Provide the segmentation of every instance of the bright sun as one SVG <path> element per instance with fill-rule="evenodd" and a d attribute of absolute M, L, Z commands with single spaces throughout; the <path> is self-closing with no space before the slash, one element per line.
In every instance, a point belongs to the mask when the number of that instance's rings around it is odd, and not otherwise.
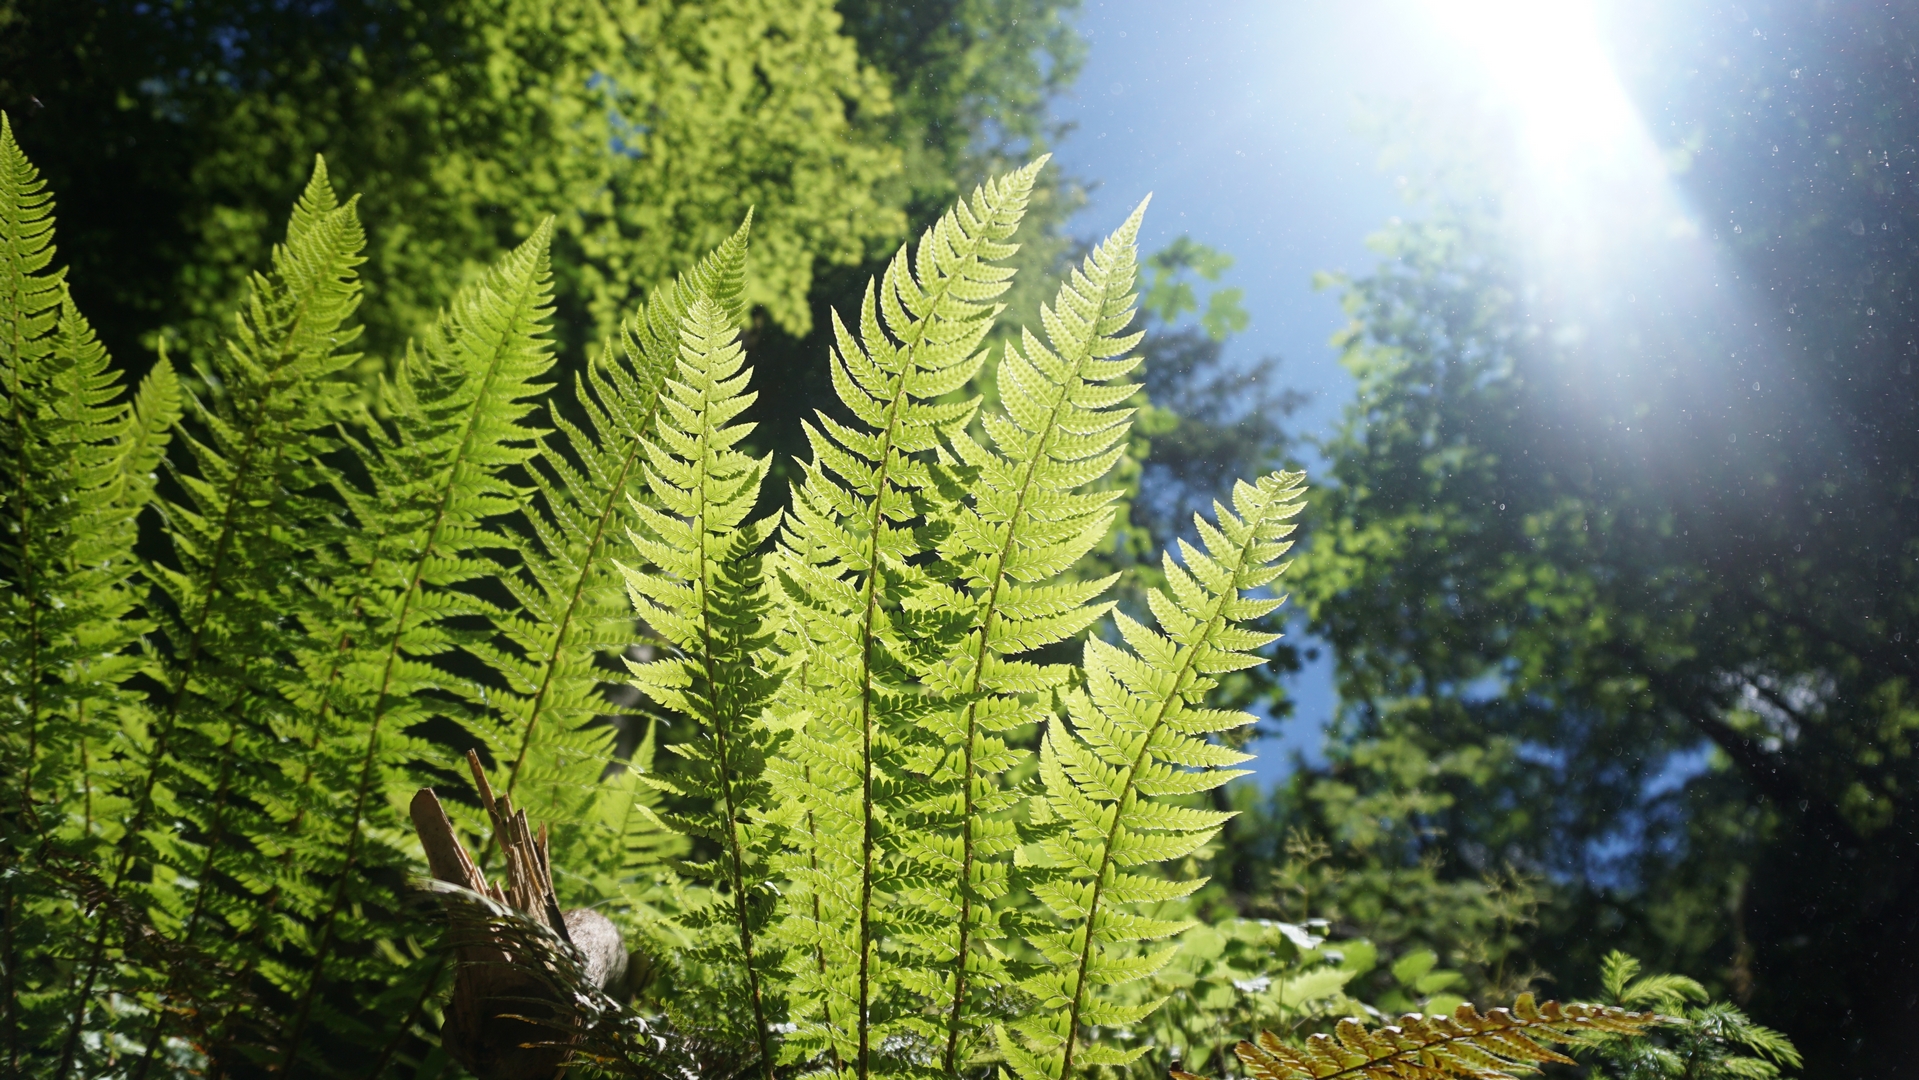
<path fill-rule="evenodd" d="M 1435 23 L 1455 39 L 1521 121 L 1526 149 L 1544 165 L 1557 169 L 1589 167 L 1630 149 L 1639 131 L 1636 116 L 1605 53 L 1593 4 L 1579 0 L 1424 0 Z"/>

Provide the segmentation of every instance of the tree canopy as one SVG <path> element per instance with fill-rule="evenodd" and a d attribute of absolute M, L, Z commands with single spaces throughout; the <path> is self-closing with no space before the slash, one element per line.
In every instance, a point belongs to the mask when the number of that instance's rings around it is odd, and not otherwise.
<path fill-rule="evenodd" d="M 1343 347 L 1359 396 L 1324 449 L 1331 478 L 1302 586 L 1313 626 L 1336 650 L 1343 711 L 1331 767 L 1295 780 L 1291 805 L 1371 862 L 1410 867 L 1439 855 L 1457 880 L 1519 868 L 1542 875 L 1548 900 L 1526 954 L 1562 978 L 1619 941 L 1726 986 L 1830 1069 L 1891 1069 L 1889 1033 L 1919 1024 L 1919 852 L 1916 848 L 1912 625 L 1919 608 L 1913 362 L 1919 315 L 1911 300 L 1915 38 L 1885 8 L 1861 4 L 1754 11 L 1723 22 L 1647 4 L 1634 87 L 1710 240 L 1719 269 L 1687 285 L 1644 265 L 1607 295 L 1569 295 L 1523 260 L 1497 185 L 1445 190 L 1423 217 L 1380 234 L 1381 269 L 1341 283 L 1353 321 Z"/>

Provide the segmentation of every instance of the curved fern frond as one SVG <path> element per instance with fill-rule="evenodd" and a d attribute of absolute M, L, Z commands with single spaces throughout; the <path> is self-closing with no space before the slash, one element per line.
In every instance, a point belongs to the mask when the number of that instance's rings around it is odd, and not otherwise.
<path fill-rule="evenodd" d="M 371 479 L 364 494 L 340 485 L 358 527 L 345 535 L 345 573 L 335 607 L 341 620 L 324 634 L 340 675 L 322 690 L 321 719 L 327 732 L 322 786 L 338 794 L 338 806 L 323 822 L 311 819 L 297 841 L 311 852 L 294 860 L 325 868 L 332 887 L 322 892 L 309 885 L 294 906 L 313 922 L 306 934 L 310 960 L 285 990 L 294 999 L 282 1061 L 289 1064 L 302 1052 L 307 1032 L 330 980 L 391 985 L 393 960 L 367 942 L 341 940 L 367 931 L 366 920 L 339 918 L 349 906 L 399 910 L 400 897 L 374 869 L 412 866 L 399 809 L 420 782 L 414 763 L 437 755 L 416 729 L 435 716 L 478 727 L 446 690 L 455 681 L 435 660 L 456 648 L 480 642 L 485 632 L 460 628 L 455 619 L 493 617 L 497 612 L 471 586 L 505 576 L 493 552 L 507 546 L 488 525 L 518 510 L 526 495 L 503 475 L 534 457 L 539 430 L 525 425 L 553 357 L 544 335 L 550 316 L 549 221 L 456 298 L 420 342 L 410 344 L 395 378 L 383 388 L 388 422 L 361 451 Z"/>
<path fill-rule="evenodd" d="M 734 421 L 755 399 L 735 328 L 711 298 L 695 301 L 683 323 L 680 357 L 666 387 L 656 434 L 645 440 L 645 475 L 654 504 L 634 504 L 639 523 L 630 538 L 648 571 L 624 570 L 634 608 L 678 655 L 630 666 L 634 685 L 654 701 L 695 721 L 695 738 L 670 747 L 683 761 L 669 779 L 642 778 L 694 809 L 660 815 L 672 829 L 716 846 L 717 859 L 684 865 L 689 876 L 714 888 L 716 900 L 681 917 L 696 944 L 685 957 L 714 972 L 710 992 L 678 1005 L 688 1018 L 759 1047 L 762 1074 L 772 1080 L 772 1024 L 784 1020 L 784 1008 L 768 987 L 781 966 L 781 951 L 766 938 L 774 907 L 769 858 L 778 845 L 779 829 L 765 819 L 774 802 L 765 766 L 781 741 L 763 716 L 778 681 L 761 666 L 771 641 L 761 552 L 771 520 L 748 521 L 771 462 L 736 449 L 754 425 Z"/>
<path fill-rule="evenodd" d="M 128 403 L 105 350 L 66 293 L 62 271 L 44 272 L 53 255 L 51 198 L 0 112 L 0 455 L 10 482 L 0 501 L 0 688 L 0 775 L 7 777 L 8 805 L 0 808 L 0 980 L 8 1071 L 19 1071 L 22 1056 L 54 1053 L 40 1041 L 61 1029 L 66 944 L 88 936 L 85 905 L 39 867 L 90 867 L 111 854 L 121 807 L 99 786 L 115 772 L 115 741 L 125 723 L 137 727 L 142 704 L 120 686 L 141 664 L 130 648 L 151 625 L 135 617 L 137 516 L 152 496 L 154 468 L 180 410 L 179 388 L 171 367 L 162 358 Z"/>
<path fill-rule="evenodd" d="M 1273 582 L 1286 568 L 1276 562 L 1289 548 L 1290 519 L 1302 509 L 1303 473 L 1272 473 L 1253 484 L 1237 483 L 1231 511 L 1215 502 L 1216 525 L 1195 517 L 1205 551 L 1182 541 L 1183 566 L 1168 551 L 1161 561 L 1168 589 L 1149 592 L 1150 606 L 1162 629 L 1156 631 L 1122 614 L 1115 617 L 1126 648 L 1095 638 L 1085 645 L 1085 685 L 1065 695 L 1070 726 L 1052 722 L 1042 744 L 1040 770 L 1044 791 L 1032 801 L 1032 819 L 1051 830 L 1037 846 L 1034 893 L 1060 922 L 1061 930 L 1029 938 L 1045 960 L 1045 968 L 1021 983 L 1041 1005 L 1000 1033 L 1000 1049 L 1024 1080 L 1059 1080 L 1079 1065 L 1122 1065 L 1144 1052 L 1084 1044 L 1081 1027 L 1126 1025 L 1152 1012 L 1159 1002 L 1127 1006 L 1104 1000 L 1097 990 L 1144 978 L 1168 961 L 1176 946 L 1153 950 L 1144 944 L 1170 937 L 1187 924 L 1135 915 L 1126 908 L 1186 896 L 1204 881 L 1175 882 L 1138 869 L 1191 853 L 1207 842 L 1230 815 L 1156 802 L 1158 797 L 1202 793 L 1243 774 L 1228 768 L 1250 757 L 1207 739 L 1209 735 L 1254 722 L 1249 714 L 1202 707 L 1217 675 L 1265 662 L 1253 652 L 1276 638 L 1241 625 L 1273 611 L 1284 599 L 1247 596 Z"/>
<path fill-rule="evenodd" d="M 1516 1074 L 1537 1072 L 1541 1063 L 1577 1064 L 1546 1044 L 1585 1044 L 1608 1038 L 1640 1034 L 1667 1020 L 1662 1016 L 1601 1005 L 1545 1003 L 1536 1005 L 1531 994 L 1521 994 L 1510 1009 L 1495 1009 L 1483 1016 L 1469 1004 L 1461 1004 L 1452 1016 L 1405 1015 L 1395 1024 L 1369 1030 L 1353 1019 L 1340 1020 L 1333 1035 L 1315 1034 L 1299 1045 L 1290 1045 L 1268 1031 L 1254 1041 L 1238 1043 L 1236 1052 L 1252 1080 L 1444 1080 L 1458 1076 L 1472 1080 L 1516 1080 Z M 1201 1080 L 1191 1074 L 1173 1071 L 1174 1080 Z"/>
<path fill-rule="evenodd" d="M 969 617 L 951 607 L 955 592 L 922 558 L 935 550 L 942 508 L 958 503 L 961 492 L 935 468 L 938 447 L 957 436 L 977 410 L 977 399 L 946 400 L 971 382 L 986 359 L 979 345 L 991 329 L 1013 269 L 997 264 L 1018 250 L 1008 242 L 1021 218 L 1042 160 L 983 185 L 925 232 L 910 260 L 905 245 L 863 297 L 857 335 L 834 313 L 833 383 L 852 423 L 821 415 L 805 429 L 813 452 L 781 531 L 777 588 L 793 637 L 788 653 L 806 674 L 784 681 L 782 713 L 806 718 L 793 752 L 795 791 L 802 794 L 816 828 L 795 832 L 802 846 L 788 872 L 821 912 L 816 920 L 795 904 L 788 944 L 820 963 L 793 968 L 809 1004 L 787 1046 L 802 1056 L 830 1054 L 850 1064 L 861 1078 L 936 1054 L 945 1032 L 920 1009 L 918 991 L 876 943 L 901 924 L 886 924 L 901 895 L 924 884 L 893 863 L 913 839 L 899 828 L 916 798 L 914 789 L 945 749 L 933 716 L 952 711 L 953 702 L 917 684 L 916 659 L 947 651 L 965 636 Z M 883 1064 L 872 1057 L 882 1043 L 891 1051 Z"/>
<path fill-rule="evenodd" d="M 1020 345 L 1008 345 L 996 371 L 1000 407 L 984 415 L 985 444 L 958 432 L 949 445 L 972 481 L 970 500 L 960 505 L 938 550 L 958 584 L 960 605 L 970 609 L 971 628 L 955 650 L 927 667 L 922 681 L 936 693 L 962 703 L 943 738 L 944 758 L 920 786 L 914 816 L 942 838 L 957 837 L 957 851 L 943 845 L 912 861 L 914 874 L 934 884 L 905 898 L 922 916 L 921 952 L 943 963 L 927 996 L 945 1019 L 944 1065 L 949 1073 L 971 1060 L 986 1024 L 978 1001 L 1011 982 L 1003 962 L 986 944 L 1008 936 L 996 904 L 1007 896 L 1017 836 L 1007 813 L 1021 800 L 1000 778 L 1028 755 L 1009 746 L 1002 734 L 1047 716 L 1045 696 L 1066 687 L 1073 671 L 1068 665 L 1038 665 L 1012 658 L 1068 639 L 1104 616 L 1112 604 L 1096 602 L 1117 577 L 1060 581 L 1111 530 L 1118 491 L 1087 490 L 1109 474 L 1124 449 L 1134 410 L 1120 407 L 1138 388 L 1124 379 L 1140 362 L 1127 354 L 1143 335 L 1124 333 L 1134 314 L 1137 234 L 1147 205 L 1143 202 L 1114 233 L 1092 251 L 1040 313 L 1047 340 L 1026 332 Z"/>
<path fill-rule="evenodd" d="M 559 409 L 548 409 L 555 430 L 532 468 L 537 501 L 528 502 L 515 546 L 521 570 L 502 579 L 518 606 L 495 617 L 503 648 L 490 641 L 470 648 L 501 677 L 506 687 L 487 701 L 500 723 L 484 730 L 489 752 L 503 766 L 505 791 L 556 827 L 552 850 L 559 865 L 585 867 L 620 859 L 621 838 L 592 809 L 611 759 L 611 729 L 592 725 L 609 707 L 603 691 L 610 679 L 598 660 L 624 650 L 633 637 L 633 614 L 620 572 L 606 552 L 639 522 L 634 502 L 646 492 L 642 455 L 661 408 L 661 387 L 680 361 L 680 326 L 696 303 L 710 297 L 730 326 L 744 318 L 744 275 L 750 215 L 733 236 L 681 278 L 658 289 L 622 328 L 619 352 L 607 341 L 598 362 L 575 378 L 578 423 Z M 579 897 L 590 904 L 608 897 Z"/>
<path fill-rule="evenodd" d="M 340 446 L 330 430 L 348 412 L 352 385 L 340 377 L 358 357 L 347 350 L 358 334 L 347 325 L 361 295 L 355 273 L 364 239 L 353 203 L 340 205 L 320 162 L 290 217 L 285 241 L 273 249 L 271 273 L 254 275 L 228 344 L 194 373 L 203 390 L 190 396 L 174 463 L 185 500 L 165 506 L 174 565 L 154 568 L 162 659 L 151 724 L 126 731 L 123 830 L 101 870 L 106 887 L 137 896 L 183 952 L 200 954 L 208 971 L 238 964 L 243 935 L 203 933 L 210 923 L 250 929 L 262 916 L 257 895 L 272 877 L 276 835 L 286 810 L 313 796 L 292 783 L 282 742 L 302 730 L 298 668 L 288 660 L 309 647 L 303 624 L 287 615 L 303 608 L 310 579 L 325 572 L 315 559 L 336 518 L 326 457 Z M 108 963 L 112 920 L 100 920 L 76 979 L 59 1072 L 71 1065 L 85 1027 L 115 1015 L 99 1009 L 94 990 Z M 134 1073 L 144 1074 L 160 1044 L 165 1013 L 157 1010 L 142 1037 L 148 1049 Z M 183 974 L 177 970 L 158 979 L 168 986 Z"/>

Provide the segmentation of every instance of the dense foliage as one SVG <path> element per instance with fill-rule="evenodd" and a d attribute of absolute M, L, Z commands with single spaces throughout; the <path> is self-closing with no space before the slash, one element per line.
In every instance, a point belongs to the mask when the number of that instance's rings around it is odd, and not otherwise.
<path fill-rule="evenodd" d="M 1055 2 L 918 4 L 738 3 L 309 2 L 8 0 L 0 5 L 0 97 L 23 143 L 62 194 L 80 294 L 108 346 L 142 370 L 158 340 L 195 357 L 216 348 L 251 269 L 265 262 L 270 224 L 302 187 L 314 154 L 324 152 L 338 180 L 363 194 L 369 282 L 360 311 L 370 358 L 392 356 L 417 325 L 550 212 L 554 214 L 555 329 L 564 361 L 610 332 L 641 292 L 665 283 L 729 233 L 750 205 L 758 218 L 750 301 L 773 338 L 806 334 L 827 300 L 857 289 L 864 265 L 950 204 L 958 183 L 1012 154 L 1036 155 L 1047 134 L 1036 106 L 1074 77 L 1078 47 Z M 1029 255 L 1052 259 L 1059 244 L 1041 242 Z M 1067 206 L 1051 182 L 1041 201 Z"/>
<path fill-rule="evenodd" d="M 0 219 L 7 274 L 9 495 L 6 767 L 21 797 L 7 818 L 8 1055 L 51 1072 L 313 1070 L 430 1055 L 442 970 L 401 890 L 419 860 L 399 810 L 458 745 L 476 746 L 548 825 L 561 896 L 614 911 L 678 976 L 663 1003 L 684 1029 L 760 1050 L 760 1067 L 830 1063 L 862 1076 L 1002 1060 L 1029 1078 L 1133 1061 L 1146 1051 L 1089 1042 L 1088 1030 L 1144 1018 L 1160 1003 L 1113 996 L 1164 966 L 1179 946 L 1144 948 L 1190 924 L 1148 914 L 1199 885 L 1151 869 L 1203 846 L 1226 817 L 1179 801 L 1224 783 L 1245 756 L 1206 738 L 1252 718 L 1204 705 L 1218 675 L 1256 664 L 1271 636 L 1242 628 L 1280 603 L 1257 593 L 1280 573 L 1299 474 L 1242 483 L 1148 596 L 1158 629 L 1120 614 L 1115 643 L 1088 637 L 1080 666 L 1027 660 L 1099 620 L 1113 575 L 1073 581 L 1070 572 L 1112 529 L 1117 490 L 1099 483 L 1128 449 L 1135 237 L 1143 207 L 1086 259 L 997 366 L 997 401 L 955 396 L 980 372 L 1038 163 L 987 183 L 896 256 L 849 328 L 835 316 L 834 379 L 848 422 L 820 414 L 789 510 L 753 520 L 769 459 L 743 455 L 746 229 L 645 305 L 572 388 L 583 425 L 547 409 L 550 220 L 459 294 L 407 347 L 370 411 L 352 379 L 363 229 L 319 165 L 225 342 L 184 395 L 164 364 L 126 405 L 52 261 L 52 218 L 45 186 L 0 119 Z M 630 662 L 636 686 L 699 730 L 658 777 L 615 762 L 594 660 L 626 645 L 611 550 L 617 530 L 632 543 L 625 581 L 660 657 Z M 133 524 L 169 435 L 162 557 L 136 556 Z M 661 821 L 718 849 L 673 873 Z"/>

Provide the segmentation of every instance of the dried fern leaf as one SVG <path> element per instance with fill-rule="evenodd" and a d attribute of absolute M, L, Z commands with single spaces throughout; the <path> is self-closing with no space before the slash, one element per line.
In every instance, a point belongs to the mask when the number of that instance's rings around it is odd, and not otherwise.
<path fill-rule="evenodd" d="M 1440 1080 L 1458 1076 L 1477 1080 L 1514 1080 L 1518 1074 L 1536 1072 L 1540 1063 L 1576 1064 L 1572 1059 L 1544 1044 L 1582 1044 L 1613 1036 L 1639 1034 L 1666 1020 L 1658 1014 L 1590 1004 L 1536 1003 L 1531 994 L 1521 994 L 1512 1007 L 1482 1014 L 1469 1004 L 1462 1004 L 1451 1016 L 1403 1015 L 1396 1024 L 1369 1030 L 1353 1019 L 1341 1020 L 1332 1035 L 1317 1034 L 1298 1045 L 1289 1045 L 1268 1031 L 1236 1047 L 1236 1052 L 1252 1080 Z M 1191 1074 L 1172 1070 L 1173 1080 L 1202 1080 Z"/>

